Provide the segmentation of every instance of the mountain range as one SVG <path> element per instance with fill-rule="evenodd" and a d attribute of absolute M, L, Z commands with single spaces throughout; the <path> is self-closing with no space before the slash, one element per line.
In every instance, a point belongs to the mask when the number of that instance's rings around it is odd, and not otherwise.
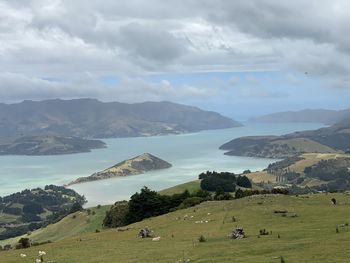
<path fill-rule="evenodd" d="M 66 100 L 54 99 L 56 100 L 32 101 L 24 101 L 20 103 L 12 104 L 0 104 L 0 137 L 18 137 L 34 135 L 48 135 L 48 134 L 86 138 L 103 138 L 145 136 L 193 132 L 210 129 L 215 129 L 230 128 L 240 126 L 240 123 L 214 112 L 202 110 L 198 108 L 169 102 L 149 102 L 130 104 L 115 102 L 102 102 L 95 99 L 82 99 Z"/>

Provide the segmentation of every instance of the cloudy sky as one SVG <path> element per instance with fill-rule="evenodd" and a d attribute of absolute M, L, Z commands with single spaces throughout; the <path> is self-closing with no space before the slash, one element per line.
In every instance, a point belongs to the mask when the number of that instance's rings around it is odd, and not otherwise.
<path fill-rule="evenodd" d="M 0 0 L 0 100 L 7 103 L 30 99 L 68 98 L 91 97 L 106 101 L 138 102 L 150 100 L 155 101 L 167 100 L 195 105 L 207 109 L 214 110 L 239 119 L 275 111 L 309 108 L 327 108 L 338 109 L 350 107 L 350 0 L 297 0 L 291 1 L 263 0 L 197 0 L 176 1 L 158 0 L 130 0 L 126 1 L 106 0 L 46 0 Z"/>

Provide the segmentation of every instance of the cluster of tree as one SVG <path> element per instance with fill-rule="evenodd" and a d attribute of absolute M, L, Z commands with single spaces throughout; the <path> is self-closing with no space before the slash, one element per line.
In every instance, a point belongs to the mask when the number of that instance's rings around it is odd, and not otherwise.
<path fill-rule="evenodd" d="M 16 217 L 13 222 L 7 222 L 10 224 L 1 224 L 2 228 L 0 232 L 0 240 L 14 237 L 58 221 L 70 213 L 80 210 L 86 201 L 84 197 L 80 195 L 73 190 L 60 186 L 48 185 L 44 189 L 38 188 L 30 190 L 29 189 L 0 198 L 0 213 L 15 215 Z"/>
<path fill-rule="evenodd" d="M 282 171 L 286 170 L 289 166 L 299 161 L 305 159 L 299 156 L 294 156 L 292 157 L 288 157 L 282 160 L 268 165 L 268 166 L 266 169 L 266 171 L 272 174 L 278 174 Z"/>
<path fill-rule="evenodd" d="M 140 221 L 147 218 L 164 214 L 179 209 L 190 207 L 198 204 L 204 201 L 211 199 L 211 194 L 206 191 L 200 190 L 192 194 L 187 191 L 187 190 L 180 194 L 166 195 L 162 195 L 145 187 L 141 189 L 140 193 L 136 193 L 132 195 L 129 202 L 125 201 L 118 202 L 113 205 L 109 211 L 107 211 L 103 223 L 104 227 L 117 227 Z"/>
<path fill-rule="evenodd" d="M 313 166 L 307 167 L 303 170 L 307 177 L 316 178 L 317 178 L 324 181 L 343 180 L 347 180 L 346 181 L 350 180 L 350 172 L 348 168 L 349 166 L 350 168 L 350 158 L 338 158 L 336 159 L 322 160 Z"/>
<path fill-rule="evenodd" d="M 234 192 L 237 186 L 248 188 L 249 188 L 253 187 L 249 179 L 244 175 L 238 175 L 238 176 L 233 173 L 227 172 L 221 172 L 219 173 L 215 171 L 207 171 L 206 173 L 202 173 L 199 175 L 199 179 L 201 179 L 201 188 L 202 190 L 211 191 L 216 191 L 221 190 L 225 192 Z"/>

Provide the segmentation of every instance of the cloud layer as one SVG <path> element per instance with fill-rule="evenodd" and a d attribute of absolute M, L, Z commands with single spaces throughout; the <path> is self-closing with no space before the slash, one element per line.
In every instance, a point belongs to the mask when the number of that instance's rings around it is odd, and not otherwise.
<path fill-rule="evenodd" d="M 152 74 L 169 74 L 203 72 L 241 71 L 259 71 L 282 70 L 288 72 L 306 72 L 311 77 L 319 80 L 325 86 L 331 88 L 348 88 L 350 79 L 350 35 L 348 31 L 350 24 L 350 2 L 343 0 L 328 1 L 324 0 L 267 1 L 252 0 L 225 1 L 197 0 L 179 1 L 157 0 L 102 1 L 62 0 L 0 0 L 0 97 L 4 100 L 36 99 L 58 97 L 89 97 L 108 98 L 117 93 L 122 101 L 138 101 L 144 99 L 160 100 L 173 98 L 178 99 L 189 97 L 206 97 L 225 94 L 227 87 L 214 89 L 183 84 L 175 85 L 166 80 L 155 83 L 148 82 L 142 77 Z M 248 88 L 237 93 L 248 98 L 252 94 L 268 96 L 266 92 Z M 120 81 L 114 85 L 106 85 L 98 80 L 103 76 L 116 76 Z M 270 94 L 276 97 L 282 96 L 285 91 L 278 90 Z"/>

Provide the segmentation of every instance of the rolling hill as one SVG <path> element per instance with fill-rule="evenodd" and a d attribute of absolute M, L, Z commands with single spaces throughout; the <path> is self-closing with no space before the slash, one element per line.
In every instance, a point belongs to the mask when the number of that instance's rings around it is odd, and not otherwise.
<path fill-rule="evenodd" d="M 349 211 L 350 196 L 345 194 L 315 194 L 296 196 L 255 196 L 229 201 L 219 201 L 207 202 L 191 208 L 148 219 L 128 226 L 121 231 L 114 229 L 107 229 L 97 233 L 81 234 L 55 242 L 23 250 L 4 251 L 0 253 L 1 263 L 34 262 L 39 250 L 46 252 L 45 260 L 56 262 L 111 262 L 115 261 L 128 263 L 139 262 L 192 262 L 200 263 L 221 262 L 238 262 L 257 263 L 281 262 L 281 256 L 285 262 L 313 262 L 317 263 L 340 262 L 348 262 L 348 252 L 345 248 L 350 245 Z M 137 238 L 138 231 L 146 226 L 152 229 L 156 236 L 160 236 L 160 240 L 156 242 L 146 239 Z M 228 235 L 237 227 L 243 227 L 246 234 L 246 238 L 235 240 L 229 239 Z M 336 198 L 337 206 L 331 205 L 330 198 Z M 207 242 L 199 242 L 198 239 L 202 234 Z M 259 235 L 261 229 L 265 229 L 268 235 Z M 66 220 L 75 221 L 70 215 Z M 27 257 L 21 258 L 20 253 L 24 253 Z"/>
<path fill-rule="evenodd" d="M 226 150 L 226 155 L 251 156 L 256 157 L 280 159 L 297 155 L 299 154 L 316 152 L 319 153 L 335 153 L 350 152 L 350 119 L 346 119 L 329 127 L 323 128 L 317 130 L 298 132 L 280 136 L 252 136 L 236 138 L 220 146 L 220 149 Z"/>

